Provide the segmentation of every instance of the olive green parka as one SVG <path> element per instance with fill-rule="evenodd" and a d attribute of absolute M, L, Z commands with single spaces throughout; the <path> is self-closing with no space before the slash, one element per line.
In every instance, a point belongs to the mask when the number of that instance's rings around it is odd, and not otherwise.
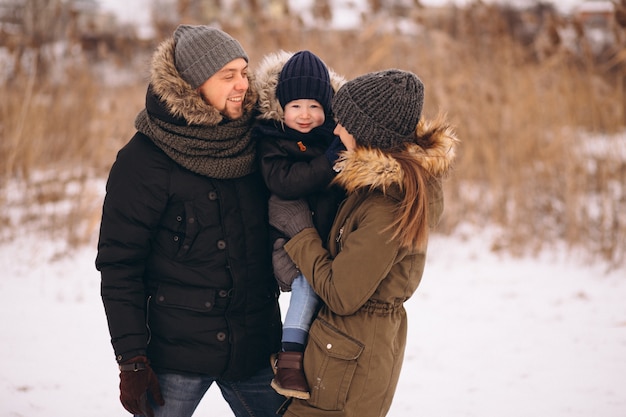
<path fill-rule="evenodd" d="M 311 392 L 310 400 L 293 400 L 285 416 L 381 417 L 388 412 L 396 389 L 403 360 L 407 333 L 407 318 L 403 304 L 416 290 L 423 274 L 426 256 L 426 247 L 415 249 L 402 247 L 389 228 L 401 211 L 405 174 L 400 165 L 391 155 L 377 150 L 360 147 L 345 153 L 338 167 L 342 169 L 335 180 L 348 191 L 348 196 L 340 208 L 330 233 L 327 251 L 314 228 L 304 229 L 287 243 L 286 250 L 325 304 L 311 327 L 304 358 L 304 369 Z M 432 176 L 428 184 L 428 223 L 432 228 L 437 224 L 443 209 L 442 179 L 454 158 L 455 133 L 439 118 L 434 124 L 419 123 L 416 137 L 428 139 L 409 144 L 403 152 L 408 152 L 415 164 L 419 164 Z"/>

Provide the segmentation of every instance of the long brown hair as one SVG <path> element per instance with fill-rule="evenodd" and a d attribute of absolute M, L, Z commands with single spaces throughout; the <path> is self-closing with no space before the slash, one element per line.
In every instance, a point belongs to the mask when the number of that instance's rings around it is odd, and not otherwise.
<path fill-rule="evenodd" d="M 431 179 L 431 175 L 420 165 L 415 163 L 415 158 L 405 152 L 394 152 L 390 154 L 400 165 L 403 178 L 402 185 L 404 194 L 401 202 L 398 206 L 394 222 L 385 230 L 395 229 L 391 239 L 400 239 L 400 245 L 413 250 L 425 248 L 428 242 L 429 230 L 429 223 L 428 219 L 429 213 L 429 205 L 427 187 Z"/>

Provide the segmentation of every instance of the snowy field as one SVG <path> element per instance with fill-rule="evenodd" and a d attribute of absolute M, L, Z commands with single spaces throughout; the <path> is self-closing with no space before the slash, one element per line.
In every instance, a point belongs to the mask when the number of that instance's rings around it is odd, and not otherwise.
<path fill-rule="evenodd" d="M 409 341 L 400 384 L 389 416 L 475 417 L 625 417 L 626 413 L 626 268 L 607 272 L 605 265 L 584 263 L 583 256 L 566 255 L 562 250 L 543 254 L 541 258 L 514 259 L 488 252 L 488 237 L 468 233 L 451 238 L 434 236 L 431 241 L 426 272 L 419 290 L 406 306 L 409 313 Z M 95 244 L 61 258 L 55 255 L 59 243 L 23 237 L 0 247 L 0 332 L 2 336 L 0 378 L 0 417 L 108 417 L 129 415 L 118 402 L 118 376 L 99 293 L 99 273 L 94 269 Z M 214 386 L 195 415 L 216 417 L 232 415 Z"/>

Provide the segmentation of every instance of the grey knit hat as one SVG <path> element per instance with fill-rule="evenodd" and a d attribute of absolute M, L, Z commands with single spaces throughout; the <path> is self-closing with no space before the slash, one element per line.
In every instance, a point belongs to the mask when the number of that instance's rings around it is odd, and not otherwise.
<path fill-rule="evenodd" d="M 209 26 L 201 25 L 179 25 L 174 33 L 175 47 L 175 65 L 182 78 L 190 84 L 192 88 L 196 89 L 228 63 L 237 58 L 242 58 L 248 62 L 248 57 L 239 42 L 223 31 Z"/>
<path fill-rule="evenodd" d="M 334 96 L 332 103 L 332 109 L 336 119 L 349 133 L 353 135 L 358 145 L 388 150 L 407 142 L 413 141 L 415 137 L 415 130 L 421 116 L 424 98 L 424 86 L 420 79 L 413 73 L 396 69 L 390 69 L 383 71 L 365 74 L 345 83 Z"/>
<path fill-rule="evenodd" d="M 286 62 L 281 70 L 276 89 L 276 95 L 280 104 L 283 108 L 291 101 L 299 99 L 312 99 L 318 101 L 323 107 L 325 112 L 330 113 L 331 107 L 331 100 L 333 93 L 330 80 L 329 72 L 326 66 L 319 57 L 307 50 L 303 50 L 296 53 Z"/>

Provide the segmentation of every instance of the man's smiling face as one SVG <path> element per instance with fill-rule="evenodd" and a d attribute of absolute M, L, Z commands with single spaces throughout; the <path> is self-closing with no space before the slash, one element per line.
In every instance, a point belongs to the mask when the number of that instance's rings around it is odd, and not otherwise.
<path fill-rule="evenodd" d="M 243 104 L 246 93 L 249 87 L 249 82 L 247 77 L 248 69 L 248 63 L 242 58 L 237 58 L 227 64 L 219 71 L 213 75 L 198 88 L 198 90 L 206 102 L 214 107 L 224 115 L 230 119 L 239 119 L 243 114 Z"/>

